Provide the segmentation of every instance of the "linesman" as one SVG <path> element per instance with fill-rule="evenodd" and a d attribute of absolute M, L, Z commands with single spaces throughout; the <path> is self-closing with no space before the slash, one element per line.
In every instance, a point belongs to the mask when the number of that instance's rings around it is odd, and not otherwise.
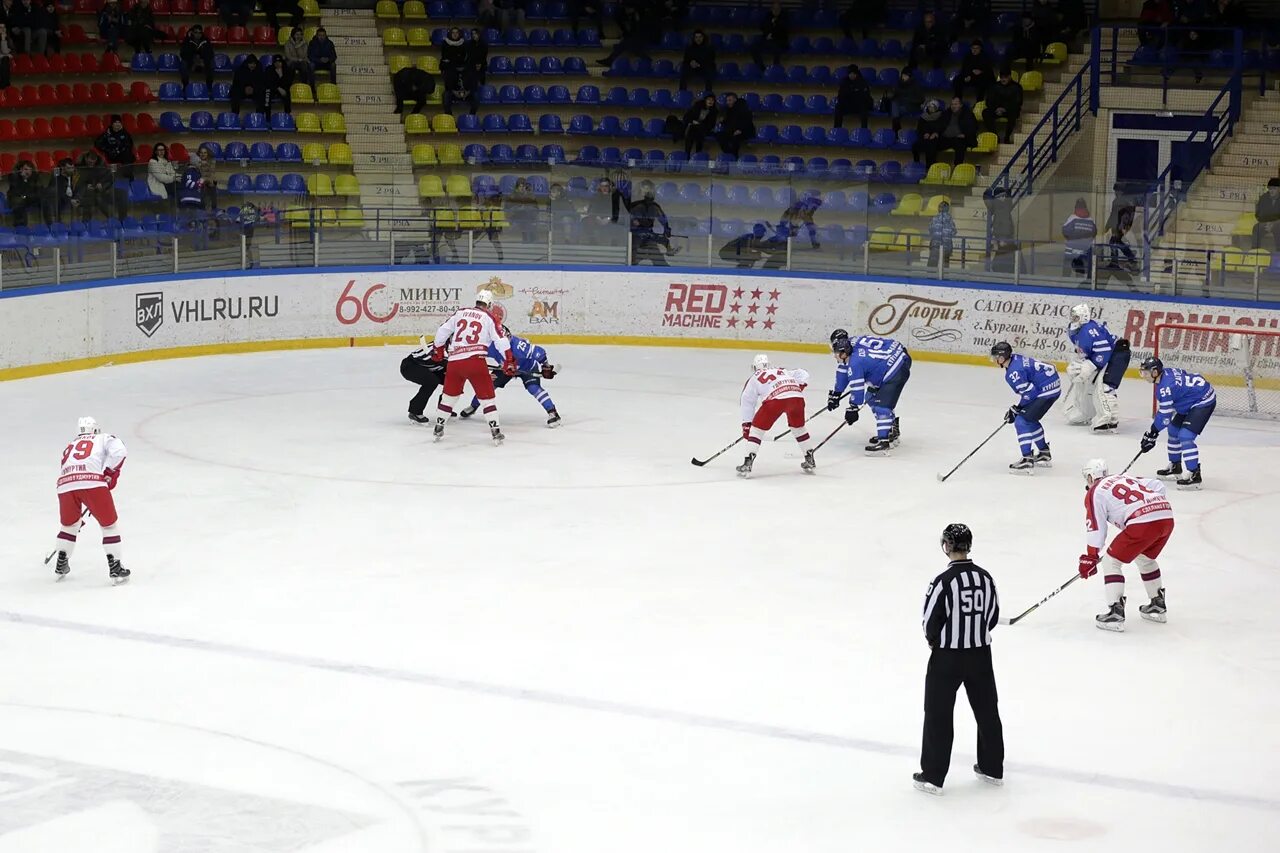
<path fill-rule="evenodd" d="M 998 594 L 991 575 L 968 558 L 972 545 L 972 532 L 965 524 L 953 523 L 943 529 L 940 546 L 950 561 L 946 570 L 935 578 L 927 590 L 923 614 L 924 633 L 931 650 L 925 684 L 925 710 L 921 756 L 921 772 L 912 775 L 916 789 L 940 796 L 949 767 L 954 734 L 953 717 L 956 694 L 963 683 L 977 724 L 977 764 L 972 768 L 979 778 L 995 786 L 1003 783 L 1004 745 L 990 645 L 991 633 L 999 618 Z"/>

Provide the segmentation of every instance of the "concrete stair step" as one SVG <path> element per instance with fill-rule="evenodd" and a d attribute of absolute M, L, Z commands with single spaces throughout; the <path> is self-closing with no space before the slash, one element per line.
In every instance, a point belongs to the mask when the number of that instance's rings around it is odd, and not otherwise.
<path fill-rule="evenodd" d="M 1197 189 L 1203 188 L 1205 192 L 1210 192 L 1219 198 L 1238 198 L 1234 195 L 1221 195 L 1219 191 L 1243 192 L 1245 198 L 1255 198 L 1262 190 L 1252 175 L 1244 176 L 1227 174 L 1216 170 L 1203 174 L 1197 182 Z"/>
<path fill-rule="evenodd" d="M 363 171 L 376 174 L 392 174 L 398 176 L 403 173 L 409 180 L 413 179 L 411 171 L 400 172 L 400 170 L 411 170 L 413 166 L 411 155 L 407 153 L 391 152 L 383 153 L 353 152 L 353 158 L 357 171 Z"/>
<path fill-rule="evenodd" d="M 382 41 L 376 34 L 367 36 L 363 35 L 336 35 L 330 32 L 330 38 L 334 43 L 340 57 L 350 50 L 365 49 L 381 53 Z"/>
<path fill-rule="evenodd" d="M 390 78 L 389 68 L 384 62 L 367 64 L 341 64 L 337 66 L 338 75 L 340 80 L 354 78 Z"/>
<path fill-rule="evenodd" d="M 339 85 L 345 97 L 350 94 L 374 94 L 381 95 L 394 94 L 389 78 L 385 77 L 355 76 L 349 76 Z"/>
<path fill-rule="evenodd" d="M 332 36 L 342 36 L 372 39 L 379 39 L 380 35 L 376 27 L 344 23 L 325 24 L 326 32 Z"/>
<path fill-rule="evenodd" d="M 1255 172 L 1260 175 L 1275 176 L 1280 168 L 1280 147 L 1274 143 L 1233 143 L 1224 149 L 1214 161 L 1214 169 L 1223 169 L 1229 174 L 1238 174 L 1244 172 Z"/>
<path fill-rule="evenodd" d="M 353 92 L 350 97 L 346 97 L 347 93 L 344 92 L 344 114 L 356 107 L 363 106 L 378 107 L 394 106 L 394 95 L 389 86 L 387 92 Z"/>

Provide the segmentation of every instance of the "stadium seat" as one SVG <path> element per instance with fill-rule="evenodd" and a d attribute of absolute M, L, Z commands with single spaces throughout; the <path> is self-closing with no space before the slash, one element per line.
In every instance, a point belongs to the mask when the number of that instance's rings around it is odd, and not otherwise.
<path fill-rule="evenodd" d="M 275 155 L 277 160 L 283 162 L 301 162 L 303 158 L 300 148 L 294 143 L 285 142 L 277 145 Z"/>
<path fill-rule="evenodd" d="M 546 162 L 558 165 L 564 165 L 567 161 L 567 157 L 564 149 L 562 145 L 552 143 L 543 145 L 541 152 L 541 159 Z"/>
<path fill-rule="evenodd" d="M 481 132 L 481 126 L 479 116 L 464 113 L 455 120 L 456 129 L 458 133 L 468 134 Z"/>
<path fill-rule="evenodd" d="M 948 186 L 965 187 L 972 187 L 976 182 L 976 169 L 974 165 L 967 163 L 963 163 L 955 166 L 950 177 L 947 182 Z"/>
<path fill-rule="evenodd" d="M 463 155 L 464 161 L 470 164 L 484 164 L 488 162 L 488 154 L 485 146 L 475 143 L 466 145 L 463 149 Z"/>
<path fill-rule="evenodd" d="M 334 104 L 339 105 L 343 102 L 340 90 L 336 84 L 328 83 L 321 83 L 317 85 L 316 94 L 316 102 L 320 104 Z"/>
<path fill-rule="evenodd" d="M 327 113 L 322 116 L 322 129 L 324 133 L 339 134 L 345 134 L 347 129 L 345 122 L 345 116 L 341 113 Z"/>
<path fill-rule="evenodd" d="M 930 166 L 924 179 L 920 183 L 926 185 L 946 185 L 951 178 L 952 172 L 952 167 L 948 164 L 941 162 L 936 162 Z"/>
<path fill-rule="evenodd" d="M 430 55 L 419 56 L 416 64 L 419 69 L 434 75 L 440 75 L 440 70 L 439 61 L 438 57 Z"/>
<path fill-rule="evenodd" d="M 437 154 L 440 165 L 463 165 L 462 150 L 460 146 L 455 144 L 442 144 L 437 147 Z"/>
<path fill-rule="evenodd" d="M 533 128 L 530 120 L 528 116 L 523 114 L 512 114 L 508 120 L 508 131 L 511 133 L 533 133 Z"/>
<path fill-rule="evenodd" d="M 328 159 L 330 164 L 335 165 L 353 165 L 353 153 L 349 144 L 345 143 L 335 142 L 329 146 L 328 153 Z"/>
<path fill-rule="evenodd" d="M 429 120 L 425 115 L 419 114 L 411 114 L 405 117 L 405 133 L 409 135 L 425 134 L 431 132 Z"/>
<path fill-rule="evenodd" d="M 225 132 L 232 132 L 240 130 L 240 118 L 236 113 L 230 112 L 223 112 L 218 115 L 216 124 L 217 130 Z"/>
<path fill-rule="evenodd" d="M 427 20 L 428 16 L 425 4 L 419 0 L 406 0 L 402 8 L 402 17 L 406 20 Z"/>
<path fill-rule="evenodd" d="M 296 124 L 291 114 L 285 113 L 276 113 L 271 116 L 270 123 L 270 130 L 274 132 L 296 132 Z"/>
<path fill-rule="evenodd" d="M 977 135 L 976 145 L 968 150 L 980 153 L 993 153 L 998 149 L 999 141 L 998 136 L 993 132 L 982 132 Z"/>
<path fill-rule="evenodd" d="M 253 192 L 263 194 L 271 194 L 278 193 L 280 189 L 278 176 L 271 173 L 264 173 L 257 176 L 254 181 Z"/>
<path fill-rule="evenodd" d="M 420 198 L 440 198 L 445 196 L 445 191 L 441 178 L 437 175 L 427 175 L 420 177 L 418 184 L 418 194 Z"/>
<path fill-rule="evenodd" d="M 387 47 L 404 47 L 408 45 L 405 31 L 399 27 L 388 27 L 383 30 L 382 35 L 384 43 Z"/>
<path fill-rule="evenodd" d="M 232 194 L 238 194 L 253 192 L 253 185 L 252 180 L 248 175 L 241 173 L 237 173 L 231 175 L 228 179 L 226 191 Z"/>
<path fill-rule="evenodd" d="M 1232 236 L 1243 237 L 1252 237 L 1257 223 L 1256 213 L 1248 212 L 1239 214 L 1231 234 Z"/>
<path fill-rule="evenodd" d="M 221 152 L 223 159 L 230 162 L 245 161 L 249 160 L 249 148 L 245 143 L 236 141 L 228 143 Z"/>
<path fill-rule="evenodd" d="M 1040 71 L 1027 71 L 1021 75 L 1019 82 L 1025 92 L 1037 92 L 1043 90 L 1043 77 Z"/>
<path fill-rule="evenodd" d="M 302 146 L 302 157 L 305 162 L 315 164 L 323 164 L 327 163 L 327 153 L 324 145 L 317 143 L 308 143 Z"/>
<path fill-rule="evenodd" d="M 453 117 L 447 114 L 442 113 L 432 117 L 431 122 L 431 132 L 440 134 L 457 133 L 457 126 Z"/>
<path fill-rule="evenodd" d="M 360 191 L 358 179 L 353 175 L 342 174 L 335 177 L 333 188 L 335 195 L 342 196 L 360 196 Z"/>
<path fill-rule="evenodd" d="M 571 119 L 568 129 L 568 134 L 579 135 L 586 135 L 593 133 L 593 126 L 592 119 L 586 115 L 575 115 Z"/>
<path fill-rule="evenodd" d="M 318 197 L 330 197 L 334 195 L 334 190 L 330 176 L 324 173 L 313 173 L 307 176 L 306 182 L 308 191 L 310 195 Z"/>
<path fill-rule="evenodd" d="M 411 151 L 412 162 L 414 166 L 433 166 L 438 164 L 435 150 L 432 145 L 424 143 L 413 144 Z"/>
<path fill-rule="evenodd" d="M 407 67 L 411 67 L 414 63 L 412 58 L 404 55 L 396 55 L 391 57 L 388 61 L 389 72 L 393 77 L 400 71 Z"/>
<path fill-rule="evenodd" d="M 243 120 L 242 130 L 254 132 L 264 132 L 270 129 L 265 114 L 254 112 L 246 115 Z"/>
<path fill-rule="evenodd" d="M 280 176 L 279 191 L 282 193 L 296 195 L 307 195 L 307 190 L 305 180 L 302 175 L 295 173 L 289 173 Z"/>
<path fill-rule="evenodd" d="M 168 111 L 161 114 L 160 119 L 160 126 L 162 130 L 170 133 L 185 132 L 186 128 L 183 123 L 181 117 L 177 112 Z"/>
<path fill-rule="evenodd" d="M 515 158 L 517 162 L 531 164 L 540 162 L 540 156 L 539 151 L 536 145 L 528 144 L 522 144 L 515 150 Z"/>
<path fill-rule="evenodd" d="M 445 191 L 447 195 L 454 197 L 468 197 L 472 195 L 471 183 L 465 175 L 450 175 L 445 184 Z"/>
<path fill-rule="evenodd" d="M 925 217 L 932 217 L 938 214 L 940 204 L 944 202 L 950 203 L 950 197 L 944 194 L 936 194 L 928 198 L 921 208 L 918 215 Z"/>
<path fill-rule="evenodd" d="M 317 133 L 321 132 L 321 125 L 320 118 L 314 113 L 305 112 L 294 115 L 296 130 L 301 133 Z"/>
<path fill-rule="evenodd" d="M 885 226 L 881 226 L 873 229 L 870 236 L 869 243 L 869 249 L 872 251 L 893 251 L 896 235 L 893 229 Z"/>
<path fill-rule="evenodd" d="M 1063 64 L 1066 60 L 1068 55 L 1068 47 L 1065 43 L 1057 42 L 1049 44 L 1046 48 L 1042 63 L 1050 67 Z"/>
<path fill-rule="evenodd" d="M 926 168 L 924 164 L 911 162 L 902 167 L 901 172 L 897 180 L 902 183 L 907 184 L 917 184 L 921 182 L 926 174 Z"/>
<path fill-rule="evenodd" d="M 400 10 L 395 0 L 379 0 L 375 5 L 375 13 L 376 17 L 381 19 L 400 20 Z"/>
<path fill-rule="evenodd" d="M 304 83 L 293 83 L 290 88 L 290 97 L 292 105 L 305 104 L 311 104 L 315 102 L 313 96 L 312 91 L 310 86 Z M 189 94 L 188 99 L 191 99 Z"/>

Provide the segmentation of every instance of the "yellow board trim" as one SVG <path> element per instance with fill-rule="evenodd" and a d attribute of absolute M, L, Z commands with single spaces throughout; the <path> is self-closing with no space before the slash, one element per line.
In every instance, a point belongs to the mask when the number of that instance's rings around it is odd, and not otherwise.
<path fill-rule="evenodd" d="M 403 345 L 417 344 L 418 338 L 410 336 L 378 336 L 374 337 L 340 337 L 222 343 L 153 349 L 0 369 L 0 382 L 108 366 L 160 360 L 243 353 L 326 348 Z M 701 338 L 670 338 L 658 336 L 621 336 L 566 334 L 537 335 L 536 340 L 543 344 L 612 345 L 754 350 L 823 353 L 829 352 L 829 345 L 816 343 L 730 340 Z M 989 357 L 981 355 L 921 352 L 911 351 L 914 360 L 959 364 L 990 365 Z M 1065 370 L 1065 363 L 1058 363 L 1059 370 Z"/>

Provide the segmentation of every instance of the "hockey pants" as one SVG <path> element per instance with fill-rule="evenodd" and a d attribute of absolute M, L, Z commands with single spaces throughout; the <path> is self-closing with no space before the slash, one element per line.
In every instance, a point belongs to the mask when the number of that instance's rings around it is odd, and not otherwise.
<path fill-rule="evenodd" d="M 1204 429 L 1216 406 L 1216 401 L 1192 408 L 1187 414 L 1175 414 L 1168 427 L 1168 457 L 1171 463 L 1182 463 L 1188 471 L 1197 471 L 1200 467 L 1197 439 Z"/>
<path fill-rule="evenodd" d="M 1017 433 L 1017 438 L 1023 458 L 1033 456 L 1033 449 L 1048 450 L 1049 446 L 1041 422 L 1044 416 L 1057 400 L 1058 396 L 1033 399 L 1026 407 L 1024 411 L 1015 418 L 1014 423 Z"/>

